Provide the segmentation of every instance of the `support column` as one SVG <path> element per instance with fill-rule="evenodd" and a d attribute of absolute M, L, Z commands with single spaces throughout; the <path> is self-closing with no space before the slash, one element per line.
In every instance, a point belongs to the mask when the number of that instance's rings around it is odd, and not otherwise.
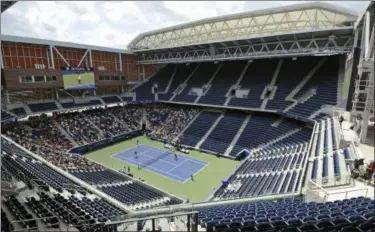
<path fill-rule="evenodd" d="M 54 59 L 53 50 L 53 46 L 51 45 L 49 45 L 49 51 L 51 59 L 51 68 L 54 69 L 55 69 Z"/>
<path fill-rule="evenodd" d="M 46 48 L 46 53 L 47 61 L 48 69 L 51 69 L 50 55 L 49 54 L 48 48 Z"/>
<path fill-rule="evenodd" d="M 143 79 L 141 80 L 145 80 L 146 79 L 145 76 L 145 68 L 143 64 L 142 67 L 142 71 Z"/>
<path fill-rule="evenodd" d="M 5 92 L 7 104 L 10 104 L 10 100 L 8 90 L 4 90 Z"/>
<path fill-rule="evenodd" d="M 4 68 L 3 56 L 3 52 L 1 52 L 0 56 L 1 68 Z"/>
<path fill-rule="evenodd" d="M 92 55 L 92 51 L 93 50 L 89 49 L 89 60 L 90 66 L 92 69 L 93 66 Z"/>
<path fill-rule="evenodd" d="M 119 53 L 119 63 L 121 65 L 119 65 L 121 73 L 123 71 L 122 62 L 122 55 L 123 54 Z"/>
<path fill-rule="evenodd" d="M 156 231 L 155 224 L 155 219 L 152 219 L 152 231 Z"/>
<path fill-rule="evenodd" d="M 369 50 L 370 33 L 370 13 L 368 10 L 365 15 L 365 24 L 363 29 L 365 30 L 365 57 L 367 57 Z"/>

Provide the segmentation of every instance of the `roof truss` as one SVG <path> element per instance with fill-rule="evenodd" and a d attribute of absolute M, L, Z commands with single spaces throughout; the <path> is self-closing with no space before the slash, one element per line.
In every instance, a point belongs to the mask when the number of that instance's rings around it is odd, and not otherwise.
<path fill-rule="evenodd" d="M 145 54 L 144 52 L 138 59 L 138 64 L 151 64 L 174 63 L 209 61 L 226 60 L 247 59 L 268 58 L 275 57 L 298 56 L 321 55 L 341 54 L 351 52 L 352 48 L 353 40 L 352 36 L 332 36 L 330 37 L 280 41 L 260 43 L 254 44 L 250 43 L 246 45 L 236 45 L 218 46 L 212 46 L 201 49 L 196 49 L 176 51 L 169 51 L 165 50 L 158 52 Z"/>
<path fill-rule="evenodd" d="M 128 48 L 134 51 L 140 50 L 151 49 L 170 48 L 194 44 L 232 40 L 236 40 L 273 35 L 283 33 L 289 33 L 305 31 L 334 29 L 346 26 L 350 26 L 354 23 L 355 18 L 349 15 L 336 11 L 321 7 L 314 7 L 312 8 L 307 8 L 291 10 L 277 11 L 270 13 L 258 15 L 245 15 L 236 18 L 230 17 L 220 20 L 208 20 L 198 23 L 179 26 L 151 33 L 147 33 L 139 36 L 130 43 Z"/>

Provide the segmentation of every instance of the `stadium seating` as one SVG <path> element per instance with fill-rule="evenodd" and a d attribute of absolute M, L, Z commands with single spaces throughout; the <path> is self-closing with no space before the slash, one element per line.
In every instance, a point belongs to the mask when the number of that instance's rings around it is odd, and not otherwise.
<path fill-rule="evenodd" d="M 46 186 L 49 189 L 47 186 L 51 186 L 53 188 L 57 191 L 62 192 L 64 188 L 69 186 L 71 188 L 78 187 L 74 182 L 58 173 L 42 163 L 38 162 L 34 159 L 27 157 L 11 157 L 10 155 L 6 155 L 2 157 L 2 163 L 11 173 L 14 176 L 20 180 L 27 182 L 25 183 L 30 183 L 30 181 L 37 181 L 38 184 Z"/>
<path fill-rule="evenodd" d="M 208 136 L 200 147 L 200 149 L 207 150 L 217 153 L 224 154 L 224 153 L 230 144 L 237 133 L 243 122 L 246 116 L 245 114 L 239 113 L 233 113 L 229 112 L 225 113 L 224 117 L 220 119 L 219 123 L 215 127 Z"/>
<path fill-rule="evenodd" d="M 27 114 L 24 108 L 23 107 L 21 108 L 16 108 L 10 109 L 10 111 L 18 116 L 25 116 Z"/>
<path fill-rule="evenodd" d="M 122 97 L 122 100 L 126 102 L 132 102 L 133 101 L 133 97 Z"/>
<path fill-rule="evenodd" d="M 153 88 L 155 84 L 157 84 L 159 92 L 164 91 L 167 86 L 168 82 L 170 79 L 174 71 L 175 67 L 176 66 L 172 64 L 168 64 L 167 66 L 163 68 L 158 72 L 150 79 L 135 89 L 134 92 L 136 92 L 136 97 L 137 101 L 151 100 L 155 100 L 154 94 L 152 92 L 152 86 Z"/>
<path fill-rule="evenodd" d="M 114 116 L 109 113 L 106 109 L 97 109 L 95 110 L 94 110 L 82 112 L 83 115 L 86 120 L 90 120 L 93 123 L 104 132 L 104 136 L 107 137 L 111 137 L 122 134 L 128 132 L 128 128 L 122 123 L 114 118 Z"/>
<path fill-rule="evenodd" d="M 35 113 L 42 112 L 57 110 L 58 108 L 55 102 L 47 102 L 43 103 L 39 103 L 29 104 L 28 105 L 31 111 Z"/>
<path fill-rule="evenodd" d="M 1 232 L 4 232 L 11 231 L 15 228 L 14 227 L 11 223 L 8 217 L 3 210 L 2 208 L 1 210 Z"/>
<path fill-rule="evenodd" d="M 101 104 L 100 100 L 90 100 L 89 102 L 85 103 L 75 103 L 74 101 L 70 102 L 68 102 L 60 103 L 63 108 L 72 108 L 85 107 L 97 105 L 101 105 L 102 103 Z"/>
<path fill-rule="evenodd" d="M 190 125 L 184 132 L 181 139 L 182 144 L 193 147 L 197 145 L 197 144 L 207 132 L 211 127 L 220 115 L 220 113 L 216 112 L 212 112 L 204 111 L 200 113 L 200 114 Z"/>
<path fill-rule="evenodd" d="M 211 85 L 208 91 L 205 95 L 201 97 L 198 103 L 204 104 L 219 105 L 223 105 L 227 99 L 226 95 L 232 85 L 236 83 L 236 82 L 243 70 L 246 64 L 246 61 L 231 61 L 227 62 L 223 62 L 223 65 L 211 83 Z"/>
<path fill-rule="evenodd" d="M 98 130 L 90 125 L 90 123 L 86 121 L 85 117 L 81 114 L 77 112 L 72 113 L 56 115 L 55 119 L 69 135 L 80 145 L 82 145 L 100 140 L 102 138 Z"/>
<path fill-rule="evenodd" d="M 328 58 L 326 62 L 320 68 L 303 87 L 293 98 L 297 99 L 301 97 L 311 89 L 316 89 L 316 94 L 311 97 L 306 101 L 298 104 L 288 111 L 289 114 L 296 115 L 300 117 L 308 118 L 314 113 L 320 109 L 322 105 L 336 105 L 337 101 L 338 78 L 339 56 L 334 56 Z"/>
<path fill-rule="evenodd" d="M 136 209 L 146 208 L 164 205 L 178 204 L 183 202 L 177 199 L 172 199 L 168 197 L 164 193 L 153 190 L 149 188 L 146 188 L 141 185 L 134 182 L 129 183 L 119 183 L 115 185 L 110 185 L 102 186 L 101 189 L 103 192 L 113 197 L 123 203 L 130 206 L 131 208 Z M 122 194 L 126 192 L 128 194 Z"/>
<path fill-rule="evenodd" d="M 91 200 L 84 197 L 80 200 L 73 196 L 67 199 L 63 196 L 59 194 L 49 194 L 42 192 L 37 194 L 40 200 L 32 199 L 27 199 L 33 207 L 42 205 L 47 207 L 45 208 L 56 215 L 64 222 L 70 225 L 74 225 L 79 231 L 91 231 L 96 232 L 103 231 L 111 231 L 113 232 L 117 230 L 106 230 L 109 228 L 103 228 L 101 223 L 105 222 L 117 215 L 124 214 L 124 213 L 102 201 L 95 200 Z"/>
<path fill-rule="evenodd" d="M 322 57 L 300 57 L 296 60 L 289 58 L 285 58 L 282 65 L 279 73 L 277 77 L 275 85 L 277 88 L 273 99 L 268 101 L 266 108 L 268 109 L 281 110 L 293 103 L 291 102 L 287 102 L 285 99 L 302 80 L 303 80 L 319 61 Z"/>
<path fill-rule="evenodd" d="M 194 95 L 190 92 L 192 88 L 202 88 L 204 84 L 206 84 L 211 78 L 217 69 L 219 64 L 215 64 L 212 62 L 208 62 L 206 63 L 201 63 L 193 75 L 191 76 L 182 92 L 176 96 L 173 100 L 173 101 L 180 102 L 187 102 L 192 103 L 196 100 L 197 96 L 198 95 Z"/>
<path fill-rule="evenodd" d="M 280 202 L 267 201 L 253 202 L 245 204 L 225 205 L 200 209 L 198 218 L 200 225 L 208 231 L 279 231 L 352 231 L 373 231 L 374 225 L 374 200 L 362 197 L 354 198 L 323 203 L 310 202 L 308 203 L 297 201 L 278 201 Z"/>
<path fill-rule="evenodd" d="M 272 121 L 277 118 L 276 117 L 272 115 L 268 114 L 259 113 L 255 113 L 251 115 L 250 119 L 239 138 L 238 139 L 231 152 L 231 155 L 235 155 L 242 150 L 246 148 L 253 148 L 256 146 L 252 146 L 252 141 L 255 141 L 258 136 L 271 127 Z M 252 132 L 257 131 L 257 134 Z"/>
<path fill-rule="evenodd" d="M 3 110 L 1 110 L 1 121 L 8 121 L 6 120 L 10 119 L 14 117 L 9 113 Z"/>
<path fill-rule="evenodd" d="M 121 102 L 121 100 L 116 96 L 105 96 L 107 97 L 102 97 L 103 101 L 107 104 L 111 104 Z"/>
<path fill-rule="evenodd" d="M 238 98 L 232 97 L 228 105 L 231 106 L 243 107 L 260 108 L 262 103 L 261 96 L 264 89 L 266 85 L 268 85 L 271 81 L 275 71 L 278 63 L 278 59 L 267 59 L 263 60 L 257 60 L 250 64 L 240 83 L 241 89 L 250 89 L 248 96 L 245 98 Z"/>
<path fill-rule="evenodd" d="M 159 91 L 159 99 L 159 100 L 168 101 L 170 100 L 173 95 L 174 91 L 178 88 L 180 84 L 184 83 L 184 82 L 188 77 L 194 70 L 196 68 L 197 64 L 188 64 L 190 65 L 182 64 L 177 64 L 177 70 L 175 75 L 171 83 L 167 92 L 168 93 L 160 93 L 161 92 L 163 92 L 163 90 Z"/>
<path fill-rule="evenodd" d="M 78 178 L 79 178 L 86 182 L 94 185 L 107 184 L 125 181 L 129 180 L 129 178 L 126 178 L 122 175 L 115 173 L 114 173 L 109 170 L 101 169 L 97 170 L 95 169 L 93 170 L 74 170 L 70 172 L 70 173 Z"/>
<path fill-rule="evenodd" d="M 3 197 L 6 199 L 2 202 L 6 206 L 16 219 L 16 220 L 21 222 L 21 226 L 26 229 L 32 230 L 38 228 L 37 223 L 35 219 L 26 209 L 24 205 L 20 203 L 18 199 L 15 196 L 11 195 L 12 196 L 7 196 Z"/>

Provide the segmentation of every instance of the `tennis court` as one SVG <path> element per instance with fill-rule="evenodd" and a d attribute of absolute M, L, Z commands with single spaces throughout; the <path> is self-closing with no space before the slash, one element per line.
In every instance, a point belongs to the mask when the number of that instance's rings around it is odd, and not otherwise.
<path fill-rule="evenodd" d="M 114 155 L 115 158 L 129 163 L 151 171 L 159 174 L 174 180 L 184 183 L 189 180 L 191 175 L 196 173 L 203 169 L 208 163 L 194 158 L 178 154 L 176 160 L 174 153 L 156 148 L 144 145 L 139 145 L 139 146 L 123 151 Z M 137 151 L 138 157 L 135 156 L 135 151 Z"/>

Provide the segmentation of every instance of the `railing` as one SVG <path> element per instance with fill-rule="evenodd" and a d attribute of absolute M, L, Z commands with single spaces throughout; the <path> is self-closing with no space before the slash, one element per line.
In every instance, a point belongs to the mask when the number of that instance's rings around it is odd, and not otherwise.
<path fill-rule="evenodd" d="M 48 216 L 50 217 L 35 218 L 23 220 L 15 220 L 10 222 L 9 226 L 8 231 L 16 232 L 39 231 L 61 231 L 60 224 L 58 220 L 54 223 L 50 224 L 44 224 L 51 219 L 57 218 L 54 216 Z M 30 222 L 34 222 L 35 220 L 36 226 L 37 227 L 30 227 L 26 225 Z"/>
<path fill-rule="evenodd" d="M 307 184 L 307 191 L 305 195 L 304 196 L 304 200 L 307 202 L 313 201 L 318 202 L 323 202 L 346 199 L 354 197 L 361 196 L 367 197 L 368 195 L 368 189 L 366 188 L 350 190 L 334 191 L 329 191 L 322 186 L 311 180 L 309 180 Z"/>

